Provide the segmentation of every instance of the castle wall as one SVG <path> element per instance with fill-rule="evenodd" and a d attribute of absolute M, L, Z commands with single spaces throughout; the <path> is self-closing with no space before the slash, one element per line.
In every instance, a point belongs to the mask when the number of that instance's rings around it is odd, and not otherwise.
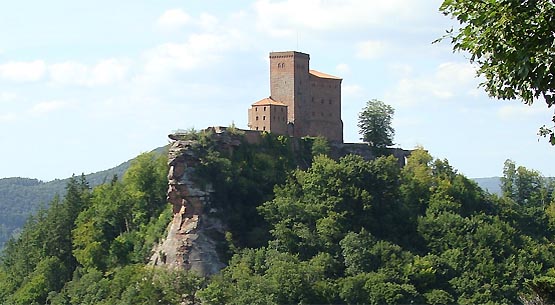
<path fill-rule="evenodd" d="M 290 51 L 286 52 L 270 52 L 270 101 L 276 101 L 285 105 L 285 109 L 279 107 L 275 108 L 270 107 L 261 114 L 260 102 L 254 104 L 249 111 L 249 126 L 250 130 L 267 131 L 280 134 L 287 134 L 295 137 L 314 136 L 322 136 L 331 141 L 338 142 L 343 142 L 343 124 L 341 120 L 341 79 L 315 71 L 309 71 L 309 55 L 301 52 Z M 284 122 L 279 114 L 283 111 L 287 113 L 287 118 Z"/>
<path fill-rule="evenodd" d="M 303 92 L 307 92 L 308 82 L 309 55 L 304 53 L 290 51 L 288 52 L 274 52 L 270 53 L 270 90 L 271 98 L 281 102 L 288 106 L 288 121 L 295 123 L 295 119 L 302 115 L 303 107 L 302 108 L 303 97 L 306 103 L 306 97 L 303 96 Z"/>
<path fill-rule="evenodd" d="M 288 134 L 287 127 L 287 106 L 275 105 L 268 104 L 266 105 L 253 105 L 249 110 L 249 126 L 252 130 L 261 131 L 270 131 L 277 134 Z"/>
<path fill-rule="evenodd" d="M 303 117 L 306 121 L 306 127 L 304 131 L 307 135 L 316 136 L 321 136 L 326 137 L 329 141 L 343 142 L 343 124 L 341 118 L 341 79 L 322 78 L 310 75 L 311 92 L 310 113 Z"/>

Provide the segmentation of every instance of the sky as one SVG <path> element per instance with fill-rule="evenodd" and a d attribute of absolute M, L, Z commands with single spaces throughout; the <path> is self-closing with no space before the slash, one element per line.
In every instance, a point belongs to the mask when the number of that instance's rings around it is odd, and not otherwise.
<path fill-rule="evenodd" d="M 310 54 L 310 68 L 342 78 L 342 114 L 345 142 L 360 142 L 357 125 L 358 114 L 369 99 L 378 99 L 394 107 L 395 147 L 411 149 L 422 145 L 434 158 L 445 159 L 458 171 L 470 178 L 501 176 L 506 158 L 548 176 L 555 176 L 555 148 L 537 135 L 538 128 L 550 122 L 553 113 L 540 100 L 530 107 L 518 101 L 491 100 L 479 86 L 480 81 L 466 54 L 454 53 L 448 41 L 432 43 L 457 23 L 439 12 L 440 0 L 268 0 L 242 1 L 216 0 L 163 1 L 97 0 L 2 1 L 0 6 L 0 177 L 29 177 L 45 181 L 107 169 L 169 142 L 167 135 L 175 130 L 235 125 L 247 129 L 247 110 L 252 103 L 269 96 L 269 52 L 294 50 Z"/>

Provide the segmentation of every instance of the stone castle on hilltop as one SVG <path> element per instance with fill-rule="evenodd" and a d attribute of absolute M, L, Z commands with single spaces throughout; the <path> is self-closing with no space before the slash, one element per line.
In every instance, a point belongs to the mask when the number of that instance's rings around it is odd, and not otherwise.
<path fill-rule="evenodd" d="M 309 69 L 310 54 L 293 51 L 285 52 L 270 52 L 270 96 L 254 103 L 248 112 L 248 125 L 251 130 L 266 131 L 279 134 L 297 137 L 312 136 L 322 136 L 333 142 L 343 142 L 343 123 L 341 119 L 341 78 Z"/>

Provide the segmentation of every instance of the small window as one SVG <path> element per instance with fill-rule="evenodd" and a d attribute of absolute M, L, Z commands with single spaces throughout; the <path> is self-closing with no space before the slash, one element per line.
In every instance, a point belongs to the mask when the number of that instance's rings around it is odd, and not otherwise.
<path fill-rule="evenodd" d="M 312 102 L 314 102 L 314 97 L 312 97 Z"/>
<path fill-rule="evenodd" d="M 259 119 L 258 115 L 257 117 L 256 115 L 256 121 L 260 120 Z"/>
<path fill-rule="evenodd" d="M 266 115 L 265 117 L 264 115 L 262 120 L 265 120 L 266 119 Z"/>
<path fill-rule="evenodd" d="M 263 128 L 263 131 L 267 130 L 266 129 L 265 125 Z"/>
<path fill-rule="evenodd" d="M 257 132 L 259 129 L 259 127 L 256 127 Z"/>
<path fill-rule="evenodd" d="M 266 111 L 266 107 L 263 107 L 263 111 Z"/>

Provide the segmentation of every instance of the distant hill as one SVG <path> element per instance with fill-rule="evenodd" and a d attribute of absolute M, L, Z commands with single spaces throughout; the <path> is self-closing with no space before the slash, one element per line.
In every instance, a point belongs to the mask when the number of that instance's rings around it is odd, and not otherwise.
<path fill-rule="evenodd" d="M 2 249 L 3 245 L 12 235 L 17 234 L 29 216 L 36 212 L 42 206 L 46 206 L 56 195 L 63 196 L 65 192 L 66 185 L 70 178 L 62 179 L 56 179 L 48 182 L 44 182 L 36 179 L 14 177 L 0 179 L 0 249 Z M 116 175 L 121 178 L 130 165 L 133 160 L 133 158 L 113 168 L 90 174 L 85 176 L 91 187 L 97 186 L 111 179 Z M 167 148 L 165 145 L 152 151 L 161 154 L 166 152 Z"/>
<path fill-rule="evenodd" d="M 475 178 L 471 179 L 473 180 L 483 189 L 489 192 L 490 193 L 500 195 L 502 194 L 501 185 L 501 178 L 499 177 L 491 177 L 487 178 Z"/>

